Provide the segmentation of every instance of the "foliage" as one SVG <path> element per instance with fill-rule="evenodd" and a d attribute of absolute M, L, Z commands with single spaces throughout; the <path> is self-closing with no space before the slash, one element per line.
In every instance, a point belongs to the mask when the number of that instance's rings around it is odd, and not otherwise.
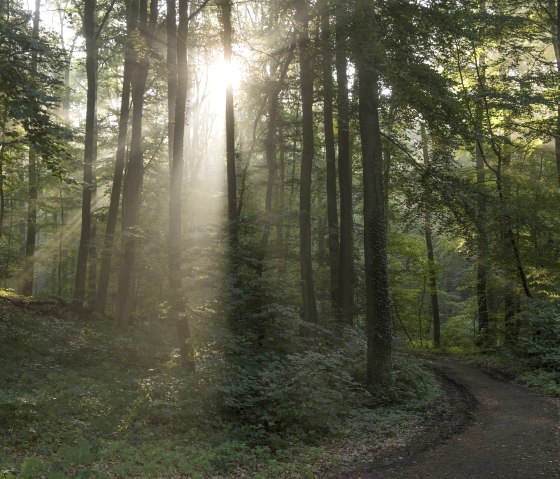
<path fill-rule="evenodd" d="M 2 438 L 3 455 L 0 466 L 5 477 L 117 477 L 159 477 L 172 471 L 192 477 L 205 477 L 245 470 L 257 477 L 295 477 L 294 471 L 308 471 L 302 477 L 317 477 L 314 464 L 326 454 L 317 448 L 329 437 L 352 439 L 374 434 L 381 440 L 397 427 L 402 428 L 415 422 L 440 396 L 433 379 L 404 356 L 396 362 L 394 390 L 382 398 L 384 405 L 373 407 L 372 398 L 362 386 L 364 337 L 355 331 L 348 331 L 344 345 L 331 351 L 262 356 L 258 368 L 254 362 L 216 363 L 211 356 L 201 360 L 196 375 L 185 375 L 178 364 L 172 336 L 164 325 L 155 322 L 140 324 L 128 333 L 117 332 L 104 321 L 77 319 L 71 310 L 45 303 L 45 308 L 9 293 L 1 302 L 0 339 L 5 346 L 0 353 L 0 424 L 7 433 Z"/>

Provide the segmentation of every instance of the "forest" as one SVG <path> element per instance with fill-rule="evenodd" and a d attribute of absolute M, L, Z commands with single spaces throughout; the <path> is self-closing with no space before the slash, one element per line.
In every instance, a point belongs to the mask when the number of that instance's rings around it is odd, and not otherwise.
<path fill-rule="evenodd" d="M 34 0 L 0 0 L 0 478 L 304 478 L 351 477 L 335 471 L 414 437 L 426 422 L 441 422 L 446 412 L 446 384 L 428 361 L 449 360 L 495 369 L 548 397 L 560 394 L 560 0 Z"/>

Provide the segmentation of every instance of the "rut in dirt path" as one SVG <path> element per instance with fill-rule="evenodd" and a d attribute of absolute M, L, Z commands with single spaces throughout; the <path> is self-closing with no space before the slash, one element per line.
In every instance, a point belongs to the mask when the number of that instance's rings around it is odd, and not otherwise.
<path fill-rule="evenodd" d="M 559 408 L 554 401 L 544 398 L 526 388 L 472 366 L 453 361 L 431 360 L 429 365 L 445 378 L 477 401 L 472 421 L 461 431 L 419 453 L 383 464 L 371 464 L 368 471 L 363 471 L 353 476 L 357 478 L 410 479 L 539 479 L 560 479 L 560 421 Z"/>

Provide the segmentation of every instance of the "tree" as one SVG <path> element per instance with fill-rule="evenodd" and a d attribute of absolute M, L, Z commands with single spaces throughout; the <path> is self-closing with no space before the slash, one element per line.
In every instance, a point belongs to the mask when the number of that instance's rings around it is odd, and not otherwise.
<path fill-rule="evenodd" d="M 339 293 L 339 237 L 336 170 L 336 160 L 334 126 L 334 85 L 332 75 L 332 34 L 330 22 L 330 6 L 328 1 L 324 1 L 321 7 L 321 45 L 322 67 L 324 136 L 327 180 L 327 206 L 328 240 L 331 298 L 334 309 L 338 311 L 340 306 Z"/>
<path fill-rule="evenodd" d="M 175 38 L 168 38 L 168 55 L 176 54 L 175 58 L 168 58 L 169 90 L 175 99 L 175 105 L 170 109 L 169 114 L 174 113 L 173 127 L 169 127 L 169 131 L 173 130 L 172 155 L 170 178 L 169 232 L 169 254 L 168 258 L 169 270 L 170 315 L 177 325 L 181 354 L 184 365 L 190 371 L 194 370 L 194 356 L 192 346 L 190 342 L 190 330 L 188 320 L 185 315 L 185 306 L 181 290 L 182 280 L 181 269 L 183 248 L 182 237 L 182 195 L 184 163 L 185 126 L 188 81 L 187 70 L 187 42 L 189 27 L 188 8 L 189 0 L 179 0 L 179 23 L 176 29 L 169 26 L 169 22 L 175 22 L 175 14 L 174 1 L 167 2 L 170 7 L 168 14 L 168 34 L 175 35 Z M 171 76 L 177 74 L 176 78 Z"/>
<path fill-rule="evenodd" d="M 154 37 L 157 19 L 157 0 L 151 0 L 148 14 L 147 0 L 132 0 L 132 10 L 138 10 L 138 22 L 135 26 L 138 37 L 141 41 L 140 45 L 135 45 L 133 60 L 135 64 L 135 74 L 131 81 L 132 102 L 134 106 L 132 118 L 132 129 L 129 159 L 123 186 L 123 248 L 118 288 L 117 322 L 122 326 L 129 326 L 132 320 L 131 315 L 133 311 L 133 279 L 137 246 L 138 226 L 144 170 L 143 157 L 143 135 L 142 131 L 144 98 L 150 63 L 151 48 Z"/>
<path fill-rule="evenodd" d="M 348 84 L 347 39 L 346 11 L 343 4 L 337 2 L 336 11 L 336 24 L 335 28 L 336 40 L 336 48 L 335 57 L 337 79 L 338 161 L 339 187 L 340 191 L 340 227 L 339 274 L 338 294 L 339 298 L 342 318 L 345 324 L 352 324 L 354 311 L 354 289 L 353 216 L 352 175 L 352 164 L 350 148 L 350 127 L 349 123 L 350 115 Z"/>
<path fill-rule="evenodd" d="M 31 146 L 29 150 L 28 175 L 29 186 L 28 195 L 27 227 L 26 244 L 26 264 L 22 289 L 22 293 L 28 295 L 33 295 L 33 288 L 35 267 L 35 259 L 36 235 L 38 186 L 37 161 L 37 151 Z M 40 0 L 36 0 L 33 21 L 33 38 L 37 39 L 39 35 L 40 11 Z M 32 54 L 31 65 L 31 74 L 36 76 L 38 63 L 37 53 L 35 50 Z"/>
<path fill-rule="evenodd" d="M 104 237 L 95 308 L 98 313 L 104 313 L 106 305 L 112 262 L 114 238 L 117 222 L 126 160 L 128 127 L 130 112 L 131 79 L 134 75 L 134 57 L 133 34 L 137 19 L 137 13 L 132 7 L 131 3 L 127 1 L 127 34 L 128 38 L 124 52 L 124 66 L 122 82 L 121 101 L 118 129 L 117 147 L 106 228 Z"/>
<path fill-rule="evenodd" d="M 300 277 L 303 296 L 303 320 L 309 323 L 317 323 L 317 313 L 313 275 L 312 256 L 311 221 L 311 194 L 312 172 L 314 152 L 313 103 L 313 86 L 312 55 L 309 34 L 309 19 L 308 4 L 306 0 L 296 0 L 296 19 L 299 31 L 298 45 L 299 51 L 300 77 L 300 83 L 302 107 L 303 141 L 302 145 L 300 179 L 299 227 L 300 243 Z"/>
<path fill-rule="evenodd" d="M 362 151 L 364 203 L 364 248 L 366 299 L 366 317 L 368 344 L 367 361 L 367 380 L 370 388 L 389 382 L 392 365 L 392 342 L 391 309 L 387 257 L 387 229 L 383 176 L 383 162 L 379 108 L 379 70 L 380 62 L 375 3 L 367 0 L 357 0 L 355 14 L 356 27 L 353 38 L 358 74 L 359 92 L 359 116 Z"/>
<path fill-rule="evenodd" d="M 428 262 L 428 269 L 429 283 L 431 302 L 431 306 L 433 333 L 433 344 L 435 348 L 440 347 L 441 343 L 441 332 L 438 295 L 437 286 L 437 274 L 435 264 L 435 259 L 432 234 L 432 218 L 429 212 L 425 214 L 424 225 Z M 428 165 L 430 157 L 427 133 L 424 125 L 422 123 L 421 128 L 421 136 L 423 152 L 424 164 Z"/>

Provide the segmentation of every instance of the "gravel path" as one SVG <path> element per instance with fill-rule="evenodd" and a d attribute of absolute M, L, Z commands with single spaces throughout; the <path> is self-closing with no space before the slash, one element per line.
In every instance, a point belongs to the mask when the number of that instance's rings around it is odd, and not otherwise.
<path fill-rule="evenodd" d="M 428 360 L 429 364 L 441 378 L 451 409 L 448 417 L 443 417 L 432 431 L 416 438 L 414 442 L 393 455 L 342 473 L 341 477 L 359 479 L 538 479 L 560 479 L 560 410 L 557 403 L 507 379 L 476 367 L 449 360 Z"/>

